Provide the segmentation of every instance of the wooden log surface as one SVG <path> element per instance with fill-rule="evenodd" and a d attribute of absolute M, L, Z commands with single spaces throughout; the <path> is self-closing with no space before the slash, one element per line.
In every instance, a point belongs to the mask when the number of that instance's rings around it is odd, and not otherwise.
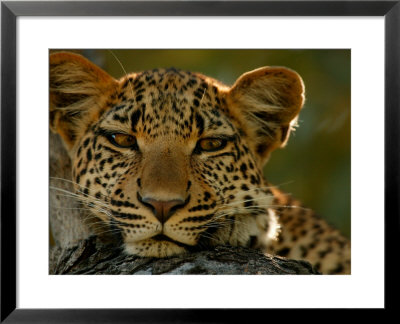
<path fill-rule="evenodd" d="M 128 275 L 135 274 L 150 275 L 168 274 L 172 275 L 207 274 L 216 275 L 241 274 L 245 275 L 288 274 L 318 274 L 308 262 L 288 259 L 276 256 L 264 255 L 259 251 L 248 248 L 225 246 L 218 246 L 211 250 L 207 250 L 160 259 L 156 258 L 146 258 L 125 254 L 120 247 L 116 247 L 113 243 L 104 243 L 96 236 L 92 236 L 87 239 L 80 241 L 78 245 L 67 248 L 55 247 L 51 249 L 50 258 L 50 274 L 82 274 L 86 275 L 93 274 L 119 275 L 123 274 Z"/>

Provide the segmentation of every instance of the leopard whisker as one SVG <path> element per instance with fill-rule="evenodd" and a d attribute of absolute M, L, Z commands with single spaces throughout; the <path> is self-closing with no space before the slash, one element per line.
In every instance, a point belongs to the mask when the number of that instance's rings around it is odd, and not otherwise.
<path fill-rule="evenodd" d="M 53 190 L 59 191 L 68 195 L 70 196 L 68 197 L 74 197 L 80 199 L 86 198 L 90 198 L 94 201 L 105 207 L 108 207 L 108 205 L 104 203 L 97 198 L 79 191 L 82 195 L 76 194 L 78 193 L 71 192 L 67 190 L 61 188 L 50 186 L 48 187 Z M 83 198 L 82 196 L 83 194 Z"/>
<path fill-rule="evenodd" d="M 79 197 L 74 197 L 72 196 L 59 194 L 59 196 L 64 196 L 73 198 L 78 200 L 78 202 L 86 205 L 90 208 L 89 210 L 91 211 L 96 210 L 105 214 L 108 216 L 111 216 L 111 214 L 108 209 L 103 208 L 108 206 L 100 205 L 98 203 L 85 198 L 78 196 Z"/>
<path fill-rule="evenodd" d="M 227 224 L 229 225 L 234 223 L 246 226 L 248 226 L 248 224 L 244 222 L 237 219 L 237 217 L 235 218 L 227 218 L 224 216 L 229 216 L 236 215 L 240 216 L 242 214 L 235 212 L 237 211 L 233 211 L 219 215 L 210 222 L 205 225 L 209 225 L 207 224 L 215 225 L 222 225 Z"/>
<path fill-rule="evenodd" d="M 275 188 L 278 188 L 282 186 L 287 185 L 294 182 L 295 181 L 288 181 L 279 184 L 273 185 L 264 186 L 260 187 L 252 188 L 246 191 L 246 193 L 256 191 L 262 191 Z M 225 197 L 220 198 L 222 199 L 218 199 L 214 200 L 216 203 L 220 203 L 225 201 L 227 198 Z M 289 196 L 292 194 L 288 193 L 280 193 L 287 196 Z M 221 190 L 219 187 L 218 189 L 221 191 Z M 269 195 L 268 197 L 270 197 Z"/>
<path fill-rule="evenodd" d="M 56 209 L 69 210 L 78 210 L 88 212 L 88 211 L 91 212 L 94 210 L 90 208 L 72 207 L 55 207 Z M 93 218 L 98 218 L 97 216 L 92 214 L 83 215 L 85 214 L 83 214 L 79 216 L 81 216 L 86 219 Z M 100 209 L 99 211 L 101 211 Z"/>
<path fill-rule="evenodd" d="M 258 187 L 247 190 L 246 192 L 259 191 L 261 191 L 269 189 L 276 187 L 277 186 L 266 186 L 264 187 Z M 225 201 L 228 198 L 226 197 L 222 197 L 222 198 L 214 200 L 216 203 L 220 203 Z M 270 197 L 269 195 L 268 197 Z"/>
<path fill-rule="evenodd" d="M 265 197 L 261 197 L 249 199 L 238 201 L 233 202 L 228 204 L 225 204 L 220 206 L 221 208 L 227 206 L 233 206 L 238 205 L 249 202 L 257 201 L 266 199 L 270 199 L 272 197 L 268 196 L 263 196 Z"/>
<path fill-rule="evenodd" d="M 202 232 L 198 235 L 201 237 L 204 237 L 208 239 L 212 240 L 217 243 L 220 243 L 220 239 L 215 235 L 211 233 Z"/>
<path fill-rule="evenodd" d="M 121 229 L 117 229 L 119 228 L 115 229 L 111 229 L 107 230 L 99 231 L 96 230 L 96 234 L 99 236 L 105 234 L 110 234 L 110 233 L 114 234 L 114 233 L 116 234 L 121 232 Z"/>
<path fill-rule="evenodd" d="M 57 180 L 67 182 L 77 186 L 83 189 L 88 189 L 89 191 L 89 188 L 82 185 L 78 183 L 64 178 L 54 177 L 50 177 L 50 179 L 55 180 Z M 103 194 L 99 192 L 99 194 L 105 198 L 106 198 L 105 200 L 109 199 L 109 196 Z M 79 190 L 80 193 L 85 194 L 85 193 Z"/>
<path fill-rule="evenodd" d="M 293 205 L 272 205 L 266 204 L 268 205 L 263 205 L 253 206 L 243 207 L 246 208 L 257 207 L 261 207 L 276 208 L 296 208 L 306 210 L 312 210 L 312 209 L 301 206 Z"/>
<path fill-rule="evenodd" d="M 128 76 L 128 74 L 123 65 L 122 62 L 121 62 L 113 51 L 108 49 L 108 50 L 112 55 L 117 62 L 119 64 L 125 75 L 126 76 Z M 131 93 L 134 94 L 133 84 L 132 83 L 130 79 L 128 77 L 128 81 L 131 91 Z"/>

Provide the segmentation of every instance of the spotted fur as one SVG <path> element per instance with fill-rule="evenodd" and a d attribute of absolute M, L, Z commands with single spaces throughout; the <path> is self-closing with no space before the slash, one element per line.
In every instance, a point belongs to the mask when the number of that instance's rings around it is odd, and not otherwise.
<path fill-rule="evenodd" d="M 294 71 L 280 67 L 265 67 L 243 74 L 231 88 L 199 73 L 172 69 L 157 69 L 127 75 L 117 80 L 81 56 L 69 53 L 59 53 L 50 55 L 50 127 L 62 137 L 73 163 L 72 181 L 83 202 L 101 222 L 121 234 L 126 252 L 143 256 L 164 257 L 223 244 L 250 246 L 283 256 L 308 260 L 324 273 L 350 273 L 350 244 L 345 238 L 298 202 L 274 188 L 263 178 L 262 169 L 272 151 L 285 145 L 304 102 L 304 85 L 299 75 Z M 116 143 L 116 134 L 127 138 L 131 144 L 127 147 Z"/>

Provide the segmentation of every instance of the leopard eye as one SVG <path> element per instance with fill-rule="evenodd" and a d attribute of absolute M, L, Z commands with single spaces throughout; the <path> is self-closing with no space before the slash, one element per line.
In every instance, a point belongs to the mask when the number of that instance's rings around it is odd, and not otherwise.
<path fill-rule="evenodd" d="M 198 142 L 198 146 L 199 150 L 207 152 L 211 152 L 223 149 L 226 145 L 227 141 L 225 139 L 217 138 L 207 138 L 203 139 Z"/>
<path fill-rule="evenodd" d="M 137 143 L 136 142 L 136 138 L 133 136 L 121 133 L 115 133 L 110 135 L 109 139 L 111 142 L 113 144 L 119 147 L 126 148 L 131 148 L 136 147 Z"/>

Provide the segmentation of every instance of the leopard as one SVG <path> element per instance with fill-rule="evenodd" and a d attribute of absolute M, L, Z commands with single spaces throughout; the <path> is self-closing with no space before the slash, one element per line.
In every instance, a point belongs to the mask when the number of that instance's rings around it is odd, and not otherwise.
<path fill-rule="evenodd" d="M 117 79 L 82 55 L 69 52 L 58 52 L 49 55 L 49 129 L 61 138 L 71 160 L 72 168 L 71 178 L 77 195 L 93 217 L 105 226 L 121 234 L 124 253 L 141 257 L 163 258 L 224 245 L 254 248 L 271 255 L 308 261 L 318 271 L 324 274 L 350 274 L 350 240 L 311 209 L 267 181 L 263 174 L 263 169 L 273 151 L 286 145 L 290 135 L 296 128 L 299 114 L 305 103 L 305 85 L 300 75 L 290 68 L 278 66 L 266 66 L 244 73 L 230 86 L 200 73 L 173 68 L 157 68 L 140 72 L 128 73 Z"/>

